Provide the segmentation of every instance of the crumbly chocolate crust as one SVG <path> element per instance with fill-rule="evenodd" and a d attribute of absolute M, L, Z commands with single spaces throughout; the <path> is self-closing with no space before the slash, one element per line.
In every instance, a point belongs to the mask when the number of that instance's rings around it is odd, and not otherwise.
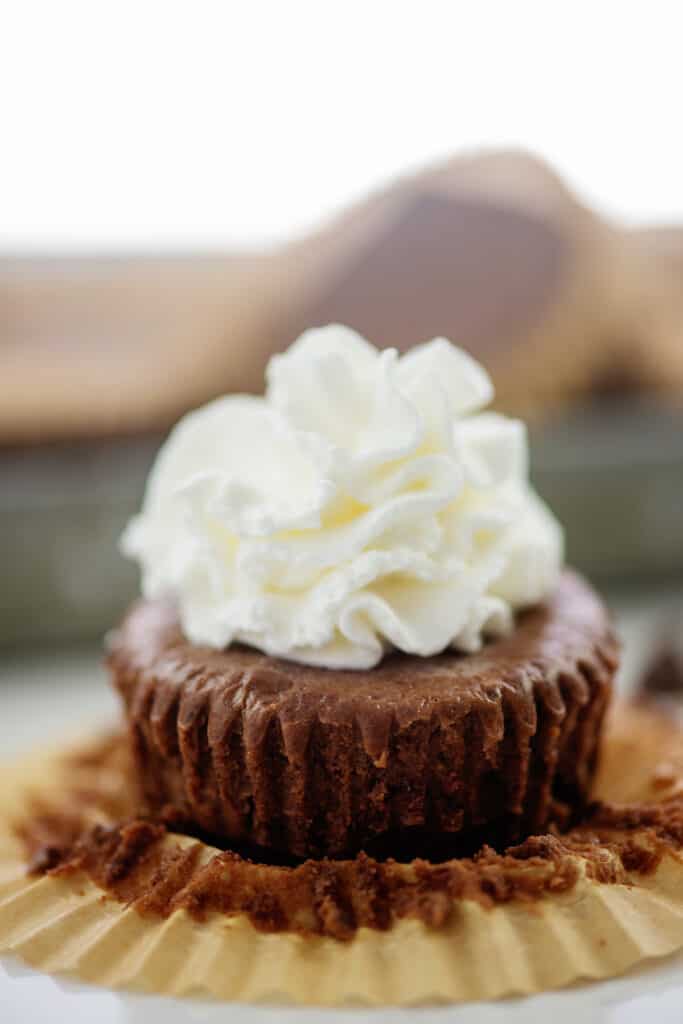
<path fill-rule="evenodd" d="M 111 641 L 109 664 L 114 684 L 123 698 L 146 811 L 237 843 L 249 843 L 299 857 L 350 856 L 382 836 L 410 831 L 424 836 L 477 835 L 484 827 L 507 843 L 569 817 L 585 805 L 595 768 L 600 729 L 617 663 L 617 647 L 607 614 L 593 591 L 577 575 L 567 572 L 549 604 L 521 615 L 513 634 L 472 655 L 445 654 L 427 659 L 395 654 L 367 673 L 323 670 L 274 659 L 240 646 L 221 652 L 187 643 L 171 605 L 141 602 L 135 605 Z"/>
<path fill-rule="evenodd" d="M 403 917 L 417 918 L 430 927 L 445 926 L 464 898 L 488 908 L 515 900 L 530 901 L 571 890 L 583 873 L 599 884 L 632 884 L 634 876 L 652 873 L 667 854 L 683 860 L 683 789 L 673 784 L 660 802 L 594 805 L 581 823 L 564 835 L 550 833 L 532 837 L 500 854 L 485 845 L 476 856 L 434 863 L 419 857 L 404 864 L 392 859 L 381 862 L 362 853 L 351 860 L 307 860 L 296 867 L 259 863 L 231 851 L 218 852 L 198 841 L 173 835 L 162 822 L 136 818 L 120 823 L 110 823 L 111 812 L 130 809 L 131 797 L 125 774 L 120 776 L 117 803 L 112 806 L 111 748 L 102 747 L 89 762 L 90 787 L 86 792 L 77 785 L 61 794 L 62 804 L 35 807 L 18 829 L 26 846 L 30 872 L 64 878 L 84 872 L 100 889 L 143 914 L 165 917 L 182 908 L 201 921 L 212 913 L 247 915 L 257 929 L 270 932 L 294 931 L 304 935 L 325 935 L 340 940 L 351 939 L 359 927 L 386 930 Z M 87 824 L 93 810 L 107 819 L 108 824 Z M 662 782 L 653 777 L 652 786 L 659 791 Z"/>

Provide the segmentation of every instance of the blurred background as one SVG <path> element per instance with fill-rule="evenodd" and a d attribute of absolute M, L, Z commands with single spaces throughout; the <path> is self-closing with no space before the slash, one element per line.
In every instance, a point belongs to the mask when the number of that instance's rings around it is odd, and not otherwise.
<path fill-rule="evenodd" d="M 606 589 L 634 637 L 627 656 L 647 661 L 661 634 L 681 638 L 676 612 L 683 601 L 683 156 L 677 3 L 432 3 L 96 2 L 20 2 L 2 5 L 0 70 L 0 669 L 13 693 L 59 680 L 76 688 L 94 672 L 102 636 L 137 590 L 136 571 L 117 554 L 117 536 L 138 505 L 151 458 L 168 428 L 185 410 L 228 390 L 260 390 L 265 361 L 308 326 L 335 320 L 351 324 L 377 343 L 401 348 L 443 333 L 485 363 L 497 384 L 497 407 L 530 423 L 534 481 L 566 526 L 569 558 Z"/>

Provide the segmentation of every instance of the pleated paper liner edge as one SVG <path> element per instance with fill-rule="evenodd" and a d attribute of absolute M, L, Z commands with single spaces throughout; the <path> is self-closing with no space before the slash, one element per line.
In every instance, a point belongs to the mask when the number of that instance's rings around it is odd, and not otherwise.
<path fill-rule="evenodd" d="M 488 1000 L 556 989 L 578 981 L 611 978 L 647 960 L 665 956 L 683 948 L 683 857 L 666 853 L 655 872 L 628 876 L 631 884 L 601 884 L 586 876 L 585 863 L 579 859 L 579 879 L 568 893 L 545 896 L 531 903 L 513 902 L 488 908 L 466 898 L 457 903 L 447 925 L 437 929 L 409 917 L 398 921 L 386 932 L 361 927 L 351 941 L 258 931 L 245 916 L 212 915 L 200 922 L 181 909 L 166 918 L 146 916 L 103 893 L 83 872 L 63 877 L 28 877 L 22 848 L 10 827 L 29 790 L 48 792 L 58 784 L 57 751 L 0 766 L 0 953 L 15 956 L 39 970 L 110 988 L 176 996 L 259 1002 L 282 1002 L 326 1006 L 363 1005 L 411 1005 Z"/>

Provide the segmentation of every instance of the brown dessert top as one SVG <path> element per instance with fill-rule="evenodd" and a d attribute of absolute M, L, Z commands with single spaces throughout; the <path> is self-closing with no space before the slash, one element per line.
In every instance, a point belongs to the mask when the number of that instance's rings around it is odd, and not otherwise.
<path fill-rule="evenodd" d="M 368 672 L 323 669 L 281 660 L 238 645 L 222 651 L 189 643 L 183 636 L 175 609 L 169 604 L 143 601 L 135 605 L 111 640 L 110 659 L 116 682 L 127 703 L 146 707 L 145 679 L 154 690 L 155 718 L 160 723 L 171 705 L 181 696 L 180 720 L 189 724 L 210 700 L 208 738 L 224 736 L 238 709 L 244 716 L 245 740 L 251 745 L 274 718 L 278 718 L 287 759 L 304 759 L 311 718 L 324 723 L 357 722 L 367 754 L 377 764 L 385 756 L 391 731 L 447 711 L 481 709 L 490 734 L 490 746 L 499 741 L 501 694 L 532 714 L 534 689 L 546 690 L 551 701 L 559 680 L 573 677 L 583 668 L 592 673 L 615 669 L 616 647 L 606 610 L 591 588 L 576 574 L 566 571 L 548 603 L 520 614 L 513 634 L 486 644 L 479 653 L 464 655 L 452 652 L 429 658 L 400 654 L 390 655 Z"/>

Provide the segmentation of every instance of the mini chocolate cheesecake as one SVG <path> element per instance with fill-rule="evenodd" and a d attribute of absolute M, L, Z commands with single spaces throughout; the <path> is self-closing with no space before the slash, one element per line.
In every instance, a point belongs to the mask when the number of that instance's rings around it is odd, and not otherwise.
<path fill-rule="evenodd" d="M 297 858 L 351 855 L 390 835 L 390 848 L 399 852 L 402 836 L 430 843 L 435 839 L 509 841 L 570 820 L 587 801 L 596 765 L 601 727 L 617 663 L 617 646 L 607 613 L 593 590 L 577 575 L 565 571 L 553 596 L 543 604 L 518 615 L 514 631 L 471 654 L 446 653 L 429 658 L 393 653 L 369 671 L 345 671 L 308 666 L 277 659 L 239 645 L 221 651 L 186 641 L 173 605 L 149 601 L 136 604 L 112 638 L 109 661 L 113 682 L 123 699 L 145 810 L 223 839 L 227 845 L 253 845 Z"/>

